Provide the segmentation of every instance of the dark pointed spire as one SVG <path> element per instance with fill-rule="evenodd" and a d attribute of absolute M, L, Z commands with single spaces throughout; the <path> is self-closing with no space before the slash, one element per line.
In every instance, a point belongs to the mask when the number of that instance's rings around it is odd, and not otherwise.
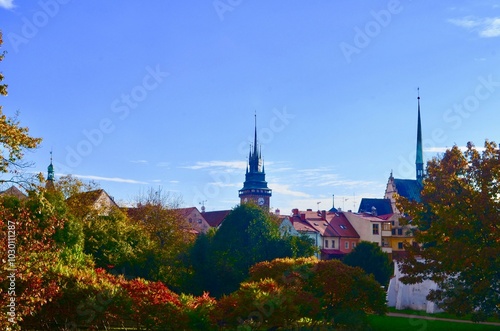
<path fill-rule="evenodd" d="M 254 116 L 255 118 L 255 123 L 254 140 L 254 156 L 257 156 L 257 127 L 256 116 L 256 112 Z"/>
<path fill-rule="evenodd" d="M 419 88 L 417 88 L 418 98 L 417 96 L 418 104 L 418 113 L 417 136 L 416 159 L 416 179 L 421 183 L 422 183 L 424 175 L 423 165 L 424 166 L 423 160 L 422 141 L 421 120 L 420 107 L 420 103 Z"/>

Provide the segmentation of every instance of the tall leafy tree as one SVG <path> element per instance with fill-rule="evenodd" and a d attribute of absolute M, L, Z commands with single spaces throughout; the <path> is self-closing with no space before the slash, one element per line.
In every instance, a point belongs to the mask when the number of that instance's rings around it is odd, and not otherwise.
<path fill-rule="evenodd" d="M 178 289 L 186 271 L 184 265 L 183 260 L 186 252 L 189 246 L 194 240 L 195 236 L 185 218 L 181 215 L 177 209 L 179 203 L 176 197 L 164 193 L 160 190 L 150 189 L 147 193 L 139 198 L 136 207 L 129 210 L 129 215 L 136 223 L 141 225 L 152 240 L 154 245 L 153 252 L 154 258 L 149 264 L 151 268 L 150 273 L 152 279 L 163 281 L 171 288 Z"/>
<path fill-rule="evenodd" d="M 353 251 L 345 256 L 343 260 L 344 263 L 350 266 L 362 268 L 367 274 L 373 274 L 374 278 L 383 286 L 387 286 L 389 282 L 390 278 L 393 274 L 393 265 L 387 253 L 383 252 L 378 244 L 370 242 L 363 241 L 357 245 Z"/>
<path fill-rule="evenodd" d="M 412 224 L 418 227 L 414 237 L 422 246 L 406 246 L 409 256 L 402 261 L 401 271 L 407 275 L 401 281 L 408 283 L 416 283 L 426 279 L 431 279 L 439 285 L 439 289 L 431 291 L 428 298 L 446 310 L 461 315 L 471 313 L 474 320 L 483 320 L 490 316 L 500 316 L 500 153 L 495 142 L 486 141 L 482 151 L 477 150 L 472 143 L 467 143 L 467 149 L 463 152 L 456 146 L 428 162 L 427 173 L 421 195 L 421 203 L 398 198 L 399 206 L 412 218 Z"/>

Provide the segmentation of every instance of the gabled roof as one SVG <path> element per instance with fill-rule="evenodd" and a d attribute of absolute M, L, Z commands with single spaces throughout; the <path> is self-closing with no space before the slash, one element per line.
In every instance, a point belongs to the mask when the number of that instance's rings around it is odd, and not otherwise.
<path fill-rule="evenodd" d="M 188 207 L 186 208 L 178 208 L 174 209 L 174 210 L 178 211 L 180 215 L 186 217 L 192 213 L 192 212 L 197 211 L 199 212 L 197 208 L 195 207 Z"/>
<path fill-rule="evenodd" d="M 202 214 L 205 219 L 210 226 L 214 228 L 218 227 L 223 221 L 226 217 L 231 211 L 232 210 L 222 210 L 218 211 L 214 211 L 204 212 Z"/>
<path fill-rule="evenodd" d="M 319 232 L 316 230 L 308 224 L 308 222 L 301 220 L 300 216 L 291 216 L 290 219 L 294 227 L 297 231 L 301 233 L 308 232 Z"/>
<path fill-rule="evenodd" d="M 4 195 L 13 196 L 21 200 L 27 198 L 27 195 L 25 194 L 15 186 L 12 186 L 6 190 L 0 192 L 0 195 Z"/>
<path fill-rule="evenodd" d="M 320 213 L 316 212 L 309 211 L 303 212 L 301 213 L 305 213 L 306 220 L 310 227 L 314 228 L 317 232 L 319 232 L 321 236 L 326 237 L 339 237 L 340 235 L 336 232 L 334 228 L 330 226 L 328 221 L 327 219 L 323 219 Z"/>
<path fill-rule="evenodd" d="M 104 207 L 106 209 L 105 213 L 109 213 L 110 208 L 120 209 L 112 197 L 103 189 L 98 189 L 90 191 L 78 193 L 73 195 L 67 199 L 68 203 L 75 202 L 87 206 L 95 208 L 100 208 Z M 100 205 L 101 201 L 105 203 L 105 205 Z M 100 201 L 101 198 L 105 200 Z"/>
<path fill-rule="evenodd" d="M 394 184 L 396 188 L 398 195 L 402 196 L 408 199 L 408 200 L 420 202 L 420 199 L 422 187 L 421 183 L 417 180 L 407 179 L 394 179 Z"/>
<path fill-rule="evenodd" d="M 345 213 L 339 212 L 341 213 L 331 213 L 327 214 L 327 219 L 329 219 L 329 223 L 330 225 L 340 237 L 357 238 L 361 238 L 357 232 L 344 214 Z"/>
<path fill-rule="evenodd" d="M 374 208 L 375 206 L 377 215 L 384 215 L 393 213 L 390 199 L 370 198 L 362 198 L 358 211 L 358 213 L 366 212 L 368 213 L 372 212 L 373 206 Z"/>

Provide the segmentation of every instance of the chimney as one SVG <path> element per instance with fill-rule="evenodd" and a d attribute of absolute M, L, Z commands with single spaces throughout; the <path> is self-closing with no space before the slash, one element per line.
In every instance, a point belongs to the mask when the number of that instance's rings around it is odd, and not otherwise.
<path fill-rule="evenodd" d="M 375 206 L 372 206 L 371 209 L 371 213 L 373 216 L 377 216 L 377 210 Z"/>
<path fill-rule="evenodd" d="M 304 221 L 306 220 L 306 214 L 305 213 L 301 213 L 300 216 L 301 220 Z"/>
<path fill-rule="evenodd" d="M 276 209 L 275 212 L 275 214 L 279 216 L 280 214 L 280 209 Z"/>
<path fill-rule="evenodd" d="M 321 213 L 321 218 L 322 220 L 326 220 L 326 210 L 322 210 Z"/>
<path fill-rule="evenodd" d="M 299 216 L 299 209 L 295 208 L 293 209 L 292 210 L 292 216 Z"/>

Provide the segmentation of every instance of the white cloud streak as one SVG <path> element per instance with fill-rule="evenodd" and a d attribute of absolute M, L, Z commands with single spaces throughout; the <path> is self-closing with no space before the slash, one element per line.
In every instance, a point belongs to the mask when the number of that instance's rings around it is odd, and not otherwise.
<path fill-rule="evenodd" d="M 301 197 L 308 198 L 311 196 L 308 194 L 303 192 L 297 191 L 290 189 L 290 185 L 274 183 L 270 183 L 269 185 L 272 189 L 273 193 L 277 193 L 290 196 L 297 197 Z"/>
<path fill-rule="evenodd" d="M 476 31 L 480 37 L 485 38 L 500 37 L 500 17 L 495 17 L 479 18 L 471 16 L 467 16 L 462 18 L 448 19 L 448 22 L 455 25 L 472 31 Z"/>
<path fill-rule="evenodd" d="M 200 161 L 195 163 L 197 164 L 193 165 L 180 167 L 182 168 L 194 170 L 206 169 L 213 168 L 223 168 L 234 169 L 243 170 L 246 168 L 246 164 L 248 164 L 244 161 L 219 161 L 216 160 L 212 161 Z"/>
<path fill-rule="evenodd" d="M 15 6 L 13 2 L 13 0 L 0 0 L 0 6 L 1 8 L 10 9 L 14 8 Z"/>
<path fill-rule="evenodd" d="M 85 179 L 100 181 L 105 181 L 122 183 L 135 184 L 148 184 L 147 182 L 139 181 L 131 179 L 127 179 L 116 177 L 105 177 L 90 175 L 71 175 L 78 178 Z"/>

